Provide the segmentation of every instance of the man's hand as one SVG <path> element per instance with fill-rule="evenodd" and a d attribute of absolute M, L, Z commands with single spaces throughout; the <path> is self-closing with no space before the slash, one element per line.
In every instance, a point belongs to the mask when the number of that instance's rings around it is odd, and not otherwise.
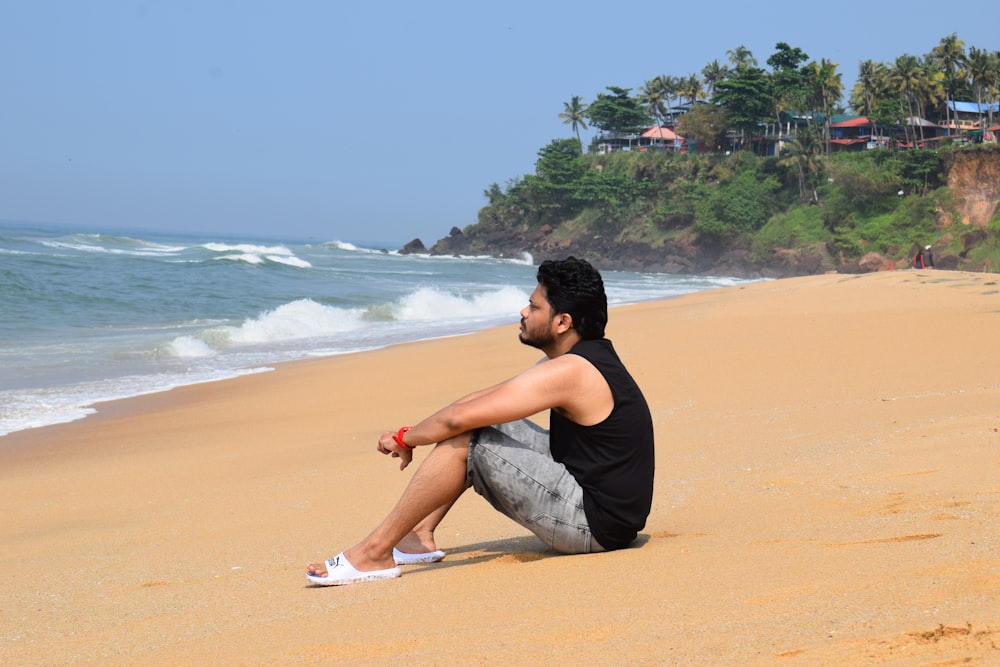
<path fill-rule="evenodd" d="M 393 438 L 396 432 L 390 431 L 385 431 L 380 437 L 377 448 L 379 452 L 385 455 L 391 455 L 391 458 L 400 458 L 400 471 L 404 470 L 412 461 L 413 451 L 400 446 Z"/>

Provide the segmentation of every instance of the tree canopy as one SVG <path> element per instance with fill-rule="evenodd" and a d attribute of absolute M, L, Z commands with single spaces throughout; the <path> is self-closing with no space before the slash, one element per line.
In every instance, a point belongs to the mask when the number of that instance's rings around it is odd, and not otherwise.
<path fill-rule="evenodd" d="M 607 86 L 608 93 L 599 93 L 596 100 L 590 104 L 586 111 L 586 116 L 592 125 L 605 131 L 614 133 L 627 132 L 634 132 L 640 130 L 649 123 L 650 116 L 639 100 L 630 96 L 631 89 L 612 86 Z"/>
<path fill-rule="evenodd" d="M 771 123 L 777 127 L 791 114 L 798 118 L 808 118 L 823 131 L 821 139 L 830 152 L 830 116 L 850 110 L 882 126 L 905 126 L 908 143 L 920 139 L 920 125 L 908 121 L 913 116 L 952 126 L 951 102 L 958 100 L 977 101 L 986 111 L 988 125 L 993 123 L 993 110 L 1000 99 L 1000 53 L 966 45 L 955 33 L 944 37 L 923 56 L 901 54 L 891 62 L 861 61 L 845 107 L 843 77 L 840 64 L 823 57 L 812 60 L 802 48 L 778 41 L 763 68 L 753 53 L 743 44 L 726 51 L 724 59 L 714 59 L 698 73 L 683 75 L 658 74 L 644 82 L 634 95 L 631 88 L 609 85 L 588 104 L 579 96 L 573 96 L 559 116 L 581 141 L 579 130 L 589 125 L 607 135 L 633 134 L 653 125 L 686 126 L 689 133 L 698 137 L 699 145 L 717 149 L 738 147 L 750 134 Z M 728 141 L 718 141 L 716 128 L 723 121 Z M 702 102 L 721 110 L 722 114 L 699 111 Z M 681 121 L 685 113 L 695 113 L 686 123 Z"/>

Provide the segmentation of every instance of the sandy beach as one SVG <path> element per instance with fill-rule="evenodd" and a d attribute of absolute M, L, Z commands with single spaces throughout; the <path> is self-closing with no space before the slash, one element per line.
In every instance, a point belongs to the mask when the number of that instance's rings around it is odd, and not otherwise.
<path fill-rule="evenodd" d="M 538 360 L 538 352 L 518 344 L 516 324 L 479 333 L 282 366 L 274 371 L 102 405 L 85 421 L 0 436 L 0 482 L 3 603 L 0 607 L 0 664 L 15 665 L 899 665 L 1000 664 L 1000 346 L 1000 276 L 909 270 L 855 276 L 825 275 L 732 287 L 612 310 L 608 334 L 647 395 L 657 428 L 657 469 L 653 510 L 634 548 L 585 556 L 558 556 L 469 491 L 439 528 L 437 544 L 449 554 L 441 564 L 408 566 L 397 580 L 336 588 L 313 587 L 304 578 L 304 564 L 331 556 L 361 538 L 391 507 L 412 473 L 374 451 L 380 432 L 414 422 L 469 391 L 500 381 Z"/>

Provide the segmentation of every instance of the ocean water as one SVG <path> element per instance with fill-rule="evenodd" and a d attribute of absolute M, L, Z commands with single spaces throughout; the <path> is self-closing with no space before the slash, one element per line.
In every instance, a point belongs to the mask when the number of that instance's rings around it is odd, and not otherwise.
<path fill-rule="evenodd" d="M 278 362 L 348 353 L 407 341 L 460 334 L 516 321 L 533 288 L 535 269 L 531 256 L 509 260 L 401 255 L 333 240 L 313 243 L 162 234 L 19 225 L 0 222 L 0 434 L 79 419 L 93 412 L 95 403 L 268 370 Z M 740 282 L 736 279 L 618 272 L 603 272 L 611 306 L 665 298 Z"/>

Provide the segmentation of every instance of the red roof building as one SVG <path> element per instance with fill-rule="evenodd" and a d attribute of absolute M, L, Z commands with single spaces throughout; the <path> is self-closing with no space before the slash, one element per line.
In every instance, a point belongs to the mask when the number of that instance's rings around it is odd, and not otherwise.
<path fill-rule="evenodd" d="M 677 151 L 686 150 L 687 143 L 685 139 L 676 133 L 672 128 L 661 126 L 653 126 L 641 133 L 639 143 L 639 150 L 645 152 L 652 150 L 658 150 L 660 151 L 671 150 Z"/>

